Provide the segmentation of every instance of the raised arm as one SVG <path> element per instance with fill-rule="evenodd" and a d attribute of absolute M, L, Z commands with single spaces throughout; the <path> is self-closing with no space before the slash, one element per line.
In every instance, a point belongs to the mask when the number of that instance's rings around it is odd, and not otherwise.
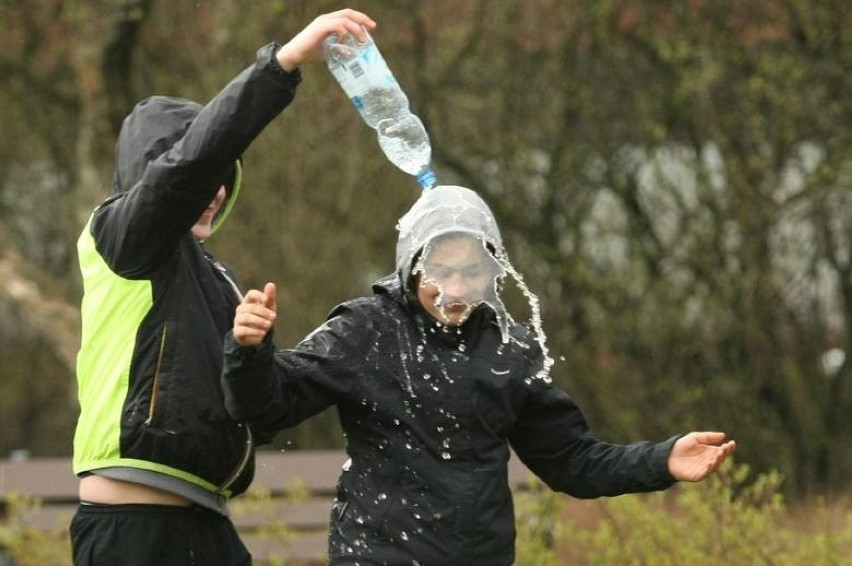
<path fill-rule="evenodd" d="M 114 192 L 122 197 L 107 202 L 96 211 L 91 226 L 98 250 L 113 270 L 126 277 L 134 278 L 151 273 L 190 229 L 235 169 L 235 163 L 265 127 L 292 101 L 301 78 L 298 67 L 322 59 L 322 41 L 333 33 L 362 35 L 364 29 L 373 29 L 376 23 L 356 10 L 341 10 L 318 17 L 283 46 L 271 42 L 258 51 L 256 62 L 234 78 L 205 106 L 184 99 L 155 96 L 139 103 L 124 122 L 117 144 Z"/>

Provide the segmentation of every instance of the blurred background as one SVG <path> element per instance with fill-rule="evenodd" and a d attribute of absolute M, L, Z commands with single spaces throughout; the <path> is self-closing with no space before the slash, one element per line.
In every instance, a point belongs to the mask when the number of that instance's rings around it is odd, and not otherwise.
<path fill-rule="evenodd" d="M 373 36 L 431 135 L 438 182 L 480 190 L 498 216 L 512 261 L 539 300 L 556 382 L 582 405 L 597 434 L 617 442 L 663 438 L 693 429 L 723 430 L 740 442 L 736 458 L 759 471 L 779 470 L 790 495 L 837 493 L 852 483 L 852 389 L 849 358 L 852 347 L 852 14 L 846 0 L 586 0 L 366 0 L 351 4 L 379 22 Z M 285 42 L 319 14 L 342 6 L 327 1 L 0 0 L 0 306 L 0 456 L 68 456 L 77 412 L 74 363 L 79 337 L 80 280 L 74 245 L 89 212 L 110 192 L 115 138 L 121 121 L 137 100 L 158 92 L 207 102 L 270 41 Z M 278 345 L 294 345 L 344 299 L 369 293 L 371 281 L 393 270 L 397 220 L 419 195 L 415 181 L 385 161 L 378 144 L 322 63 L 305 68 L 296 99 L 245 154 L 244 193 L 229 221 L 207 246 L 236 270 L 246 287 L 276 281 L 279 287 Z M 332 448 L 344 445 L 335 413 L 329 412 L 279 437 L 271 449 Z M 519 321 L 531 317 L 525 296 L 509 288 L 509 305 Z"/>

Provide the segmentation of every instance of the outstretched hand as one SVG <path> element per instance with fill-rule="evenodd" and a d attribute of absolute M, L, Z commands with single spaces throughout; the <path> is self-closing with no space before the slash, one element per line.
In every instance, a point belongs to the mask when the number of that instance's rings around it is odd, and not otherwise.
<path fill-rule="evenodd" d="M 676 441 L 669 456 L 668 463 L 668 470 L 674 478 L 680 481 L 696 482 L 702 480 L 715 471 L 734 451 L 736 447 L 735 441 L 731 440 L 724 442 L 726 434 L 719 432 L 691 432 Z"/>
<path fill-rule="evenodd" d="M 276 317 L 276 285 L 270 282 L 264 286 L 263 292 L 255 289 L 249 291 L 242 300 L 241 304 L 237 306 L 234 321 L 233 335 L 236 342 L 242 347 L 256 346 L 262 343 L 267 334 L 271 330 Z"/>
<path fill-rule="evenodd" d="M 279 64 L 287 72 L 291 72 L 302 65 L 324 59 L 322 48 L 323 41 L 331 34 L 335 34 L 341 37 L 351 34 L 360 41 L 365 40 L 363 28 L 370 30 L 375 29 L 376 23 L 364 13 L 351 9 L 344 9 L 320 15 L 288 42 L 280 48 L 276 55 Z"/>

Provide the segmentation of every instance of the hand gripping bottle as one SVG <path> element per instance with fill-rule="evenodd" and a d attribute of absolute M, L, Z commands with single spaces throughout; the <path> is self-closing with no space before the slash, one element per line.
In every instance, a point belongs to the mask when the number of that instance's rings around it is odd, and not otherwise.
<path fill-rule="evenodd" d="M 380 147 L 391 163 L 415 178 L 423 189 L 431 188 L 435 183 L 435 175 L 431 167 L 431 144 L 427 133 L 420 119 L 410 111 L 408 100 L 369 34 L 364 30 L 366 41 L 360 44 L 351 34 L 346 36 L 342 42 L 337 35 L 330 35 L 324 42 L 324 52 L 329 69 L 366 123 L 376 130 Z"/>

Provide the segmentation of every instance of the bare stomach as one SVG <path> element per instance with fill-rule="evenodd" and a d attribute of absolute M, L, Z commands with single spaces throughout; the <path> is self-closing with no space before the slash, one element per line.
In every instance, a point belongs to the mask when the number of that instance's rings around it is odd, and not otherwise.
<path fill-rule="evenodd" d="M 95 475 L 90 475 L 82 478 L 79 485 L 79 496 L 82 501 L 104 504 L 128 504 L 135 503 L 180 506 L 190 507 L 193 503 L 182 496 L 144 485 Z"/>

